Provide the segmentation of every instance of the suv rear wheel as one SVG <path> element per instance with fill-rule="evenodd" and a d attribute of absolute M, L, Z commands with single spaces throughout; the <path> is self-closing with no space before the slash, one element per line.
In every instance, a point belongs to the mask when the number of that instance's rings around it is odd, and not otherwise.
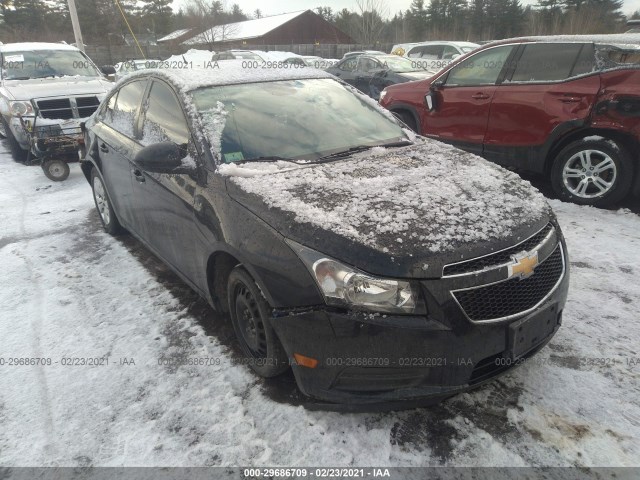
<path fill-rule="evenodd" d="M 628 194 L 631 187 L 633 175 L 633 165 L 627 152 L 622 146 L 612 140 L 599 137 L 579 140 L 567 145 L 557 156 L 552 167 L 551 176 L 551 182 L 554 189 L 561 199 L 584 205 L 592 205 L 600 207 L 612 205 L 621 200 Z"/>

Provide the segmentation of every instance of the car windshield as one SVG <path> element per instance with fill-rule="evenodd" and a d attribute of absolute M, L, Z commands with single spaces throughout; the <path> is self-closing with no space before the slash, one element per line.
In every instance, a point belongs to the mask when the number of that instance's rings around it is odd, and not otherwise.
<path fill-rule="evenodd" d="M 194 102 L 202 117 L 205 129 L 214 124 L 218 102 L 222 103 L 227 113 L 221 140 L 222 161 L 229 163 L 243 160 L 277 158 L 314 160 L 332 154 L 370 146 L 381 145 L 408 140 L 399 124 L 386 116 L 367 100 L 355 94 L 342 84 L 332 79 L 306 79 L 201 88 L 193 92 Z"/>
<path fill-rule="evenodd" d="M 421 62 L 416 62 L 406 58 L 395 55 L 390 55 L 382 57 L 378 55 L 377 60 L 381 61 L 388 69 L 394 72 L 400 73 L 418 71 L 423 70 Z"/>
<path fill-rule="evenodd" d="M 101 75 L 89 60 L 78 51 L 70 50 L 35 50 L 33 51 L 22 51 L 4 52 L 2 56 L 2 78 L 6 80 L 19 79 L 30 79 L 66 76 L 84 76 L 95 77 Z"/>

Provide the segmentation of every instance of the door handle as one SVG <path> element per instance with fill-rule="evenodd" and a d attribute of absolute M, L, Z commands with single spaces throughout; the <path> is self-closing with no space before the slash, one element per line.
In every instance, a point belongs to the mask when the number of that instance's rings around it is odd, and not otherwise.
<path fill-rule="evenodd" d="M 566 104 L 572 103 L 576 103 L 580 101 L 580 99 L 579 98 L 567 96 L 568 97 L 563 97 L 559 99 L 562 103 L 568 103 Z"/>
<path fill-rule="evenodd" d="M 100 151 L 105 152 L 103 153 L 108 153 L 109 151 L 108 147 L 103 143 L 101 143 L 100 146 Z"/>
<path fill-rule="evenodd" d="M 485 94 L 480 92 L 473 95 L 472 96 L 473 99 L 480 100 L 484 100 L 489 98 L 489 95 Z"/>
<path fill-rule="evenodd" d="M 145 182 L 145 178 L 143 173 L 141 170 L 137 169 L 132 169 L 132 172 L 137 182 L 141 183 Z"/>

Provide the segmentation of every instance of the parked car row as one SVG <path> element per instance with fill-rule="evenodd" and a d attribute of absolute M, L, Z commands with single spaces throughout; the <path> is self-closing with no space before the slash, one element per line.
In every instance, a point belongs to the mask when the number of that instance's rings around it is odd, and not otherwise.
<path fill-rule="evenodd" d="M 436 401 L 487 382 L 539 351 L 560 328 L 569 283 L 568 256 L 562 232 L 544 197 L 519 177 L 498 165 L 547 173 L 561 195 L 579 203 L 606 205 L 621 199 L 637 181 L 639 114 L 638 92 L 640 37 L 520 38 L 494 43 L 464 54 L 439 72 L 418 71 L 423 80 L 412 80 L 403 68 L 413 60 L 394 55 L 353 54 L 335 66 L 342 78 L 314 68 L 277 68 L 287 55 L 272 68 L 246 68 L 247 59 L 220 59 L 215 72 L 205 69 L 142 69 L 125 76 L 93 109 L 82 127 L 83 160 L 81 164 L 106 233 L 115 234 L 128 230 L 218 310 L 229 315 L 247 363 L 257 374 L 268 378 L 291 368 L 301 390 L 319 401 L 399 407 Z M 31 135 L 44 111 L 57 126 L 65 104 L 76 122 L 86 107 L 77 95 L 56 97 L 55 107 L 39 97 L 18 100 L 18 73 L 5 71 L 4 61 L 18 61 L 16 49 L 3 53 L 3 86 L 11 122 Z M 350 85 L 375 97 L 371 84 L 383 87 L 379 104 Z M 395 76 L 400 84 L 384 85 Z M 464 150 L 490 158 L 491 163 Z"/>

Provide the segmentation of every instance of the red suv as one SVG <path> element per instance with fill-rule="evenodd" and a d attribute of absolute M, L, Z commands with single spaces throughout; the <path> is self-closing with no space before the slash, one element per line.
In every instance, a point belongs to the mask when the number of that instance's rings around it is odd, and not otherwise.
<path fill-rule="evenodd" d="M 637 194 L 640 190 L 638 154 L 640 145 L 640 34 L 619 35 L 539 37 L 512 39 L 489 44 L 458 59 L 430 79 L 389 86 L 382 92 L 380 102 L 420 134 L 439 139 L 513 169 L 547 175 L 559 197 L 581 204 L 604 206 L 618 202 L 632 190 Z"/>

